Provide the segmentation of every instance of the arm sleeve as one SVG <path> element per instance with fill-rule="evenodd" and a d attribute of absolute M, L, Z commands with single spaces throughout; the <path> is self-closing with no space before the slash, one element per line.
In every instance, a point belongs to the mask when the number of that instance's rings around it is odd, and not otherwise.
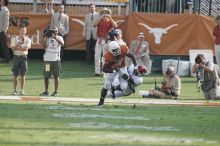
<path fill-rule="evenodd" d="M 28 37 L 27 42 L 27 48 L 30 49 L 31 47 L 31 41 Z"/>
<path fill-rule="evenodd" d="M 64 42 L 63 37 L 59 36 L 58 38 L 62 43 L 64 46 Z"/>
<path fill-rule="evenodd" d="M 180 78 L 177 78 L 174 86 L 172 87 L 173 91 L 177 96 L 180 95 L 181 83 L 181 82 Z"/>
<path fill-rule="evenodd" d="M 86 17 L 88 16 L 85 16 L 84 23 L 83 32 L 83 36 L 86 36 L 86 32 L 87 30 L 86 31 L 87 27 L 86 29 L 87 25 Z"/>
<path fill-rule="evenodd" d="M 11 42 L 10 47 L 13 48 L 17 45 L 16 42 L 16 36 L 11 38 Z"/>
<path fill-rule="evenodd" d="M 70 29 L 69 24 L 69 16 L 67 16 L 66 25 L 66 33 L 64 34 L 68 34 Z"/>
<path fill-rule="evenodd" d="M 3 22 L 4 20 L 3 27 L 3 31 L 6 32 L 7 32 L 9 24 L 9 19 L 10 15 L 9 11 L 5 11 L 5 13 L 3 15 Z M 2 21 L 2 20 L 1 19 L 1 21 Z"/>

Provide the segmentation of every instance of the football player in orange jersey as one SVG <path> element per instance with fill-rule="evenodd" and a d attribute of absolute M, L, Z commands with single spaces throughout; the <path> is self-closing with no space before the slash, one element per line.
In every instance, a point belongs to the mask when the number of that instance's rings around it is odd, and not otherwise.
<path fill-rule="evenodd" d="M 104 105 L 104 101 L 107 94 L 108 89 L 111 89 L 112 82 L 114 81 L 116 75 L 118 75 L 119 83 L 121 84 L 114 89 L 112 90 L 126 90 L 128 85 L 129 76 L 125 62 L 125 58 L 126 56 L 132 59 L 132 61 L 135 67 L 134 72 L 136 74 L 138 74 L 137 66 L 136 61 L 134 56 L 130 51 L 129 53 L 129 48 L 125 45 L 119 45 L 119 44 L 115 38 L 116 41 L 112 41 L 108 43 L 107 47 L 107 51 L 104 55 L 104 59 L 103 72 L 106 73 L 105 76 L 105 80 L 103 88 L 101 89 L 101 93 L 100 100 L 97 106 L 100 107 L 101 107 Z"/>

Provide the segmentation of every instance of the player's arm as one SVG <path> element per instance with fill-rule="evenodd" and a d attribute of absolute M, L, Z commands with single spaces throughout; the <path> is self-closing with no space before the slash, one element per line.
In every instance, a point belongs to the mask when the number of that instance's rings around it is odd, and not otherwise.
<path fill-rule="evenodd" d="M 117 68 L 113 69 L 112 68 L 110 63 L 105 63 L 103 66 L 103 72 L 108 73 L 112 73 L 117 71 Z"/>
<path fill-rule="evenodd" d="M 135 67 L 137 66 L 136 60 L 134 54 L 130 52 L 128 52 L 126 56 L 132 59 L 132 61 Z"/>

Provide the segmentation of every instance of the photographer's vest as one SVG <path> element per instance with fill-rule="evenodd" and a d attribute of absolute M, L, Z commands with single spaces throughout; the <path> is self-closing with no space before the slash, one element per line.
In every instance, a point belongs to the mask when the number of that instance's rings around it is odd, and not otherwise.
<path fill-rule="evenodd" d="M 214 71 L 213 69 L 213 72 L 208 72 L 204 71 L 204 68 L 203 70 L 203 74 L 204 74 L 202 83 L 201 88 L 203 92 L 207 92 L 211 90 L 212 89 L 217 88 L 219 85 L 219 77 L 217 72 L 215 68 L 213 66 Z M 207 62 L 206 61 L 205 66 L 209 66 L 207 65 L 211 62 Z"/>

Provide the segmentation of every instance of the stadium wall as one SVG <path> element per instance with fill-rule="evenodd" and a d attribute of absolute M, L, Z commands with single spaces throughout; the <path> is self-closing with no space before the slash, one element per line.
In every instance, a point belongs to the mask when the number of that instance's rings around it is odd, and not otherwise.
<path fill-rule="evenodd" d="M 179 14 L 179 15 L 166 14 L 152 13 L 132 13 L 128 16 L 113 16 L 113 18 L 117 23 L 119 28 L 122 29 L 124 39 L 129 46 L 131 41 L 136 38 L 137 32 L 144 32 L 146 39 L 150 45 L 150 55 L 188 55 L 188 51 L 191 49 L 214 49 L 214 37 L 212 36 L 212 32 L 215 25 L 215 21 L 214 18 L 208 16 L 198 15 Z M 50 24 L 51 14 L 26 14 L 12 13 L 10 20 L 10 25 L 8 33 L 11 39 L 14 35 L 18 33 L 18 27 L 20 24 L 27 25 L 28 35 L 32 41 L 32 49 L 42 49 L 43 33 L 44 28 Z M 70 32 L 67 37 L 65 44 L 65 50 L 85 50 L 85 43 L 84 39 L 82 35 L 84 22 L 84 16 L 70 16 Z M 8 42 L 10 45 L 10 38 Z"/>

